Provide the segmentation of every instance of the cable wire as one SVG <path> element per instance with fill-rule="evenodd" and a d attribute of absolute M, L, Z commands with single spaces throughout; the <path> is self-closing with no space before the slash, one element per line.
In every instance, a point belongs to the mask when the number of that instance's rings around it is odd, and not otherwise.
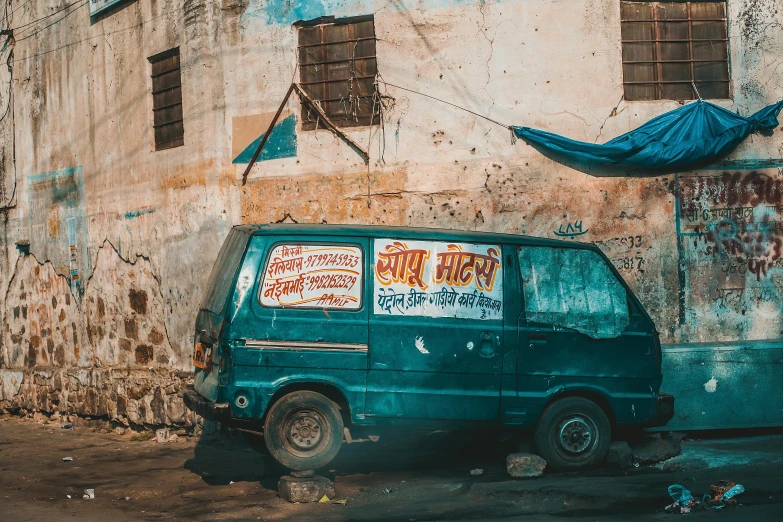
<path fill-rule="evenodd" d="M 130 30 L 139 27 L 141 27 L 159 18 L 161 18 L 177 10 L 175 9 L 171 9 L 162 12 L 161 14 L 128 27 L 106 32 L 91 36 L 45 51 L 20 58 L 14 61 L 14 63 L 22 62 L 32 58 L 52 53 L 96 38 Z"/>
<path fill-rule="evenodd" d="M 396 88 L 435 100 L 467 112 L 503 127 L 507 129 L 511 129 L 511 126 L 500 122 L 466 108 L 430 95 L 403 87 L 386 82 L 381 80 L 377 80 L 379 83 Z"/>
<path fill-rule="evenodd" d="M 69 8 L 83 0 L 77 0 L 56 11 L 36 20 L 27 23 L 17 27 L 12 28 L 11 30 L 14 31 L 24 28 L 51 17 Z M 15 10 L 11 13 L 15 12 Z"/>
<path fill-rule="evenodd" d="M 81 8 L 89 3 L 89 0 L 84 0 L 84 2 L 75 9 L 67 13 L 62 17 L 48 25 L 22 38 L 16 39 L 16 42 L 20 42 L 30 38 L 57 24 Z"/>

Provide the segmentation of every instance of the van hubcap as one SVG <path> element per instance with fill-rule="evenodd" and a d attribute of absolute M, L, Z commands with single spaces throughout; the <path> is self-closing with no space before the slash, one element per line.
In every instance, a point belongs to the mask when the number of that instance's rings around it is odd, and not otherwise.
<path fill-rule="evenodd" d="M 594 438 L 594 431 L 590 423 L 585 419 L 581 417 L 572 417 L 565 420 L 561 425 L 559 433 L 559 441 L 562 448 L 566 451 L 573 454 L 581 453 L 590 448 Z"/>
<path fill-rule="evenodd" d="M 317 448 L 323 439 L 324 427 L 324 422 L 321 416 L 315 411 L 304 411 L 294 412 L 288 416 L 284 425 L 284 432 L 289 443 L 298 450 L 303 451 L 311 451 Z"/>

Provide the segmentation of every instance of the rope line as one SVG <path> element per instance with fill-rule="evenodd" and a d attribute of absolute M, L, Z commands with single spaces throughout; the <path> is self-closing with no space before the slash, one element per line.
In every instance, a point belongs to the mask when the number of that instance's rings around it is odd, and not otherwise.
<path fill-rule="evenodd" d="M 472 114 L 507 129 L 511 129 L 513 127 L 478 113 L 466 108 L 430 95 L 383 81 L 384 80 L 377 80 L 377 82 L 382 84 L 426 97 L 451 106 Z"/>

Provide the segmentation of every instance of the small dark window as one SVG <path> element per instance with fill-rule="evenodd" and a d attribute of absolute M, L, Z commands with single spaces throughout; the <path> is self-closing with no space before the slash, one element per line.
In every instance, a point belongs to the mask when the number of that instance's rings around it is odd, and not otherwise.
<path fill-rule="evenodd" d="M 319 103 L 324 112 L 336 125 L 344 127 L 373 125 L 379 123 L 380 108 L 374 81 L 377 72 L 376 43 L 373 18 L 299 27 L 299 48 L 300 84 L 310 97 Z M 303 129 L 310 130 L 316 128 L 318 115 L 311 107 L 303 105 Z"/>
<path fill-rule="evenodd" d="M 152 67 L 151 75 L 152 79 L 153 109 L 153 124 L 155 139 L 155 150 L 163 150 L 184 145 L 184 135 L 179 48 L 175 48 L 148 58 Z"/>
<path fill-rule="evenodd" d="M 624 93 L 626 100 L 655 100 L 659 99 L 688 100 L 697 98 L 724 99 L 730 96 L 729 85 L 728 37 L 725 0 L 718 1 L 643 2 L 637 1 L 621 1 L 621 26 Z M 694 92 L 694 83 L 698 93 Z"/>

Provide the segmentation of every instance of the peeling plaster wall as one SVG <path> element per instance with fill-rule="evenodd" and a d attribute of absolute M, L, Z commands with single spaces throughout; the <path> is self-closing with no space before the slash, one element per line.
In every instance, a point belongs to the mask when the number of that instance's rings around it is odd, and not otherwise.
<path fill-rule="evenodd" d="M 191 423 L 178 395 L 191 367 L 193 326 L 204 283 L 220 245 L 232 225 L 252 222 L 361 223 L 441 227 L 530 234 L 592 242 L 600 246 L 639 295 L 667 342 L 707 342 L 779 338 L 783 329 L 780 230 L 783 133 L 752 137 L 714 170 L 645 179 L 596 179 L 553 163 L 520 142 L 512 146 L 506 129 L 434 101 L 381 84 L 381 91 L 392 98 L 379 127 L 349 129 L 348 134 L 371 152 L 368 166 L 332 132 L 301 130 L 300 103 L 292 97 L 277 128 L 281 132 L 241 186 L 248 148 L 265 130 L 296 72 L 297 19 L 375 14 L 378 66 L 383 81 L 430 94 L 506 123 L 532 126 L 589 142 L 603 142 L 679 105 L 674 101 L 630 102 L 623 101 L 619 0 L 319 0 L 304 2 L 269 0 L 138 0 L 93 23 L 80 11 L 30 38 L 31 30 L 19 32 L 14 48 L 11 125 L 0 121 L 4 196 L 10 191 L 9 171 L 19 176 L 14 208 L 0 211 L 0 407 L 54 409 L 108 417 L 128 423 Z M 729 0 L 732 99 L 716 102 L 744 115 L 783 97 L 783 10 L 776 0 Z M 180 46 L 186 145 L 154 152 L 149 56 Z M 62 7 L 59 2 L 12 0 L 12 26 L 17 27 Z M 68 236 L 69 222 L 79 234 Z"/>
<path fill-rule="evenodd" d="M 239 197 L 227 148 L 223 66 L 225 26 L 237 16 L 219 2 L 199 1 L 158 2 L 139 0 L 91 23 L 86 9 L 77 10 L 53 26 L 29 38 L 42 24 L 15 33 L 12 89 L 16 164 L 19 185 L 13 209 L 0 211 L 0 368 L 24 374 L 20 387 L 4 384 L 0 408 L 31 408 L 99 416 L 134 424 L 192 423 L 181 402 L 181 386 L 190 379 L 194 320 L 211 264 L 231 226 L 239 222 Z M 186 146 L 154 153 L 150 70 L 147 57 L 179 45 L 181 53 Z M 12 26 L 17 28 L 63 7 L 58 1 L 12 2 Z M 14 151 L 13 142 L 2 133 L 3 147 Z"/>

